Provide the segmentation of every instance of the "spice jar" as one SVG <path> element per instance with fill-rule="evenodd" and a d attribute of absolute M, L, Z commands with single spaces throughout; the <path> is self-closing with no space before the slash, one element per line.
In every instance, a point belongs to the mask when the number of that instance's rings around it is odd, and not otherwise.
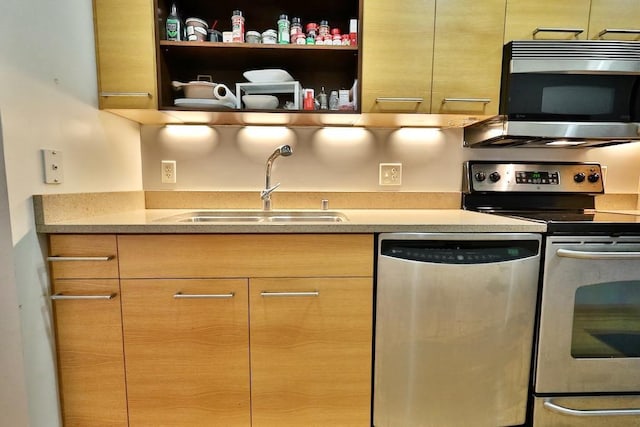
<path fill-rule="evenodd" d="M 281 14 L 277 22 L 278 26 L 278 33 L 277 38 L 279 44 L 290 44 L 290 23 L 286 14 Z"/>
<path fill-rule="evenodd" d="M 240 10 L 234 10 L 232 14 L 232 19 L 231 17 L 232 25 L 232 42 L 245 42 L 245 33 L 244 24 L 245 20 Z"/>
<path fill-rule="evenodd" d="M 304 35 L 303 30 L 301 23 L 301 19 L 298 17 L 293 17 L 291 20 L 290 35 L 290 39 L 291 43 L 296 43 L 295 40 L 300 35 Z"/>
<path fill-rule="evenodd" d="M 316 40 L 317 32 L 317 24 L 313 22 L 311 22 L 307 24 L 306 28 L 307 36 L 306 43 L 309 44 L 315 44 Z"/>
<path fill-rule="evenodd" d="M 268 29 L 262 33 L 262 43 L 265 44 L 276 44 L 277 42 L 277 34 L 276 30 L 272 29 Z"/>
<path fill-rule="evenodd" d="M 261 43 L 262 39 L 261 34 L 257 31 L 247 31 L 246 36 L 246 42 L 249 43 L 258 44 L 256 43 Z"/>
<path fill-rule="evenodd" d="M 334 45 L 342 45 L 342 37 L 338 28 L 335 28 L 331 30 L 333 36 L 332 37 L 333 42 L 331 43 Z"/>
<path fill-rule="evenodd" d="M 329 25 L 327 20 L 321 20 L 318 28 L 318 32 L 321 36 L 325 37 L 330 35 L 330 30 Z"/>

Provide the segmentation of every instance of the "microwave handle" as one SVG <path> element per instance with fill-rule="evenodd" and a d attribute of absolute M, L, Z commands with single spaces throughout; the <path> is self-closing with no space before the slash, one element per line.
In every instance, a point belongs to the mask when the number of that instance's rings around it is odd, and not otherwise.
<path fill-rule="evenodd" d="M 578 28 L 566 28 L 546 27 L 537 27 L 533 32 L 533 36 L 535 39 L 536 34 L 540 32 L 556 32 L 569 33 L 573 33 L 575 37 L 584 32 L 584 29 Z"/>
<path fill-rule="evenodd" d="M 619 260 L 640 259 L 640 252 L 614 252 L 616 251 L 601 252 L 577 251 L 566 249 L 558 249 L 556 252 L 556 256 L 576 259 L 595 260 Z"/>
<path fill-rule="evenodd" d="M 623 34 L 640 35 L 640 30 L 638 29 L 612 29 L 606 28 L 599 32 L 596 37 L 601 38 L 605 35 L 610 33 L 613 34 Z"/>
<path fill-rule="evenodd" d="M 543 404 L 544 407 L 553 412 L 559 413 L 564 415 L 568 415 L 582 417 L 605 416 L 621 416 L 640 415 L 640 409 L 598 409 L 586 410 L 569 408 L 553 403 L 553 399 L 546 399 Z"/>

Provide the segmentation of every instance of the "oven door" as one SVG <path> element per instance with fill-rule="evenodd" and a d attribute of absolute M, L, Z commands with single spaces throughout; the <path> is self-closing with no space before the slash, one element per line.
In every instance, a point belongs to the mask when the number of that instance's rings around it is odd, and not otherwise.
<path fill-rule="evenodd" d="M 640 237 L 617 237 L 595 236 L 567 237 L 553 236 L 547 238 L 546 257 L 544 267 L 540 322 L 535 381 L 536 394 L 568 393 L 640 392 Z"/>

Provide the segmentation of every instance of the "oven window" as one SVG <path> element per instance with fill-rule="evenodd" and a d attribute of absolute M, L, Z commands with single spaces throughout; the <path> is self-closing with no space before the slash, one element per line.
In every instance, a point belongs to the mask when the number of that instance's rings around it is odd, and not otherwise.
<path fill-rule="evenodd" d="M 571 354 L 575 358 L 611 358 L 640 357 L 640 281 L 621 281 L 616 282 L 597 284 L 580 287 L 575 293 Z"/>

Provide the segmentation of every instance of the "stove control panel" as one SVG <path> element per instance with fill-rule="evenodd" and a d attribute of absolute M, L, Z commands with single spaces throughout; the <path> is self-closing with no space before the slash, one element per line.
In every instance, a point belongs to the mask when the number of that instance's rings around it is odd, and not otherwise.
<path fill-rule="evenodd" d="M 482 161 L 470 161 L 465 164 L 463 190 L 468 193 L 479 192 L 504 192 L 575 193 L 598 194 L 604 192 L 604 185 L 602 179 L 602 172 L 600 164 L 594 163 L 560 162 L 504 162 Z"/>

